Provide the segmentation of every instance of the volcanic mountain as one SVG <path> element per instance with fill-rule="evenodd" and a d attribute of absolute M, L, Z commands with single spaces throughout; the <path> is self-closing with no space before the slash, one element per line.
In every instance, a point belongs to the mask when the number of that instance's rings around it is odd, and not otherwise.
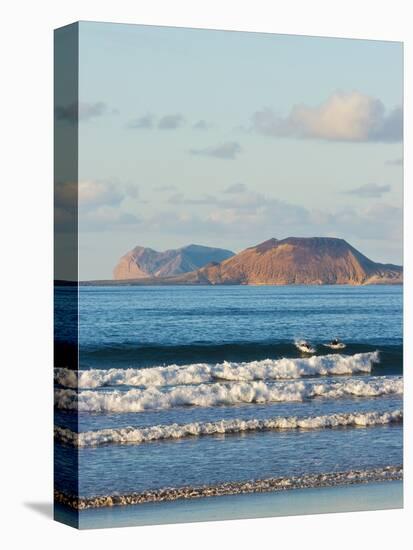
<path fill-rule="evenodd" d="M 116 280 L 168 277 L 178 275 L 196 270 L 206 265 L 211 262 L 220 262 L 234 256 L 234 253 L 228 250 L 192 244 L 178 249 L 171 249 L 163 252 L 159 252 L 149 248 L 138 246 L 126 254 L 120 259 L 113 272 L 113 278 Z"/>
<path fill-rule="evenodd" d="M 300 238 L 291 237 L 280 240 L 273 238 L 253 247 L 248 248 L 228 259 L 169 280 L 169 284 L 243 284 L 247 285 L 336 284 L 360 285 L 365 284 L 401 284 L 403 279 L 402 267 L 390 264 L 383 264 L 374 262 L 362 254 L 344 240 L 335 238 Z"/>

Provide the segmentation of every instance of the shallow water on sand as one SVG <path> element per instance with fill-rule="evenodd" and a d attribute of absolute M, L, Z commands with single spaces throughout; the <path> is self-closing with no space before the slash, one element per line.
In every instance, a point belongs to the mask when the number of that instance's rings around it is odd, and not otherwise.
<path fill-rule="evenodd" d="M 81 512 L 79 528 L 84 529 L 148 525 L 188 522 L 213 521 L 311 514 L 395 509 L 403 507 L 403 492 L 402 481 L 350 486 L 296 490 L 277 493 L 247 494 L 170 502 L 166 503 L 152 503 L 132 506 L 92 509 Z M 63 515 L 69 512 L 59 505 L 56 513 Z"/>

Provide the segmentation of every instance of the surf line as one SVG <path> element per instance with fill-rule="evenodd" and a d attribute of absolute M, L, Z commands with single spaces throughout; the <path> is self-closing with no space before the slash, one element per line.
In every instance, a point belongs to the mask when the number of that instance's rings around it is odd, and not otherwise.
<path fill-rule="evenodd" d="M 110 392 L 86 390 L 79 392 L 69 389 L 55 389 L 55 407 L 64 410 L 76 410 L 84 412 L 117 412 L 122 413 L 166 409 L 185 406 L 198 407 L 230 406 L 243 403 L 297 402 L 312 399 L 339 399 L 349 397 L 368 398 L 386 395 L 399 395 L 403 393 L 403 377 L 373 377 L 366 380 L 353 378 L 337 381 L 324 381 L 308 380 L 275 382 L 267 383 L 262 381 L 226 383 L 203 384 L 195 386 L 178 386 L 162 391 L 154 387 L 143 390 L 135 389 L 124 391 L 115 390 Z"/>
<path fill-rule="evenodd" d="M 317 376 L 363 374 L 370 374 L 373 366 L 380 362 L 380 355 L 378 351 L 348 355 L 332 354 L 300 358 L 267 359 L 245 362 L 236 362 L 226 361 L 214 364 L 202 363 L 196 363 L 180 366 L 176 365 L 160 366 L 141 369 L 134 368 L 122 369 L 113 368 L 106 370 L 99 369 L 79 370 L 75 371 L 65 368 L 55 368 L 55 383 L 67 388 L 78 389 L 94 389 L 107 386 L 162 386 L 198 384 L 218 381 L 240 381 L 298 379 L 305 377 Z"/>
<path fill-rule="evenodd" d="M 307 474 L 303 476 L 272 478 L 239 482 L 226 482 L 221 484 L 193 487 L 189 486 L 177 488 L 169 488 L 150 490 L 139 493 L 134 493 L 122 495 L 112 495 L 88 497 L 81 497 L 71 496 L 59 491 L 55 491 L 54 498 L 56 502 L 80 511 L 92 508 L 97 508 L 141 504 L 152 502 L 174 501 L 184 499 L 254 493 L 260 493 L 310 488 L 328 487 L 400 480 L 403 478 L 403 468 L 399 464 L 385 467 L 363 470 L 356 470 L 315 474 Z"/>
<path fill-rule="evenodd" d="M 111 428 L 77 433 L 67 428 L 55 426 L 54 431 L 55 439 L 61 443 L 79 447 L 91 447 L 115 444 L 141 444 L 153 441 L 180 439 L 190 437 L 265 431 L 307 430 L 328 429 L 343 427 L 350 427 L 361 428 L 403 422 L 403 413 L 400 409 L 384 412 L 370 411 L 366 412 L 338 413 L 328 415 L 301 417 L 294 416 L 286 417 L 277 417 L 266 419 L 229 419 L 207 422 L 196 422 L 185 424 L 158 425 L 146 427 L 137 427 Z"/>

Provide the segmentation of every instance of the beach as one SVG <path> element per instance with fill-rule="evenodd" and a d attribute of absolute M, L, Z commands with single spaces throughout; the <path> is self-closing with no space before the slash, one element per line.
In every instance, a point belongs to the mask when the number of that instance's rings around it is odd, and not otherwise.
<path fill-rule="evenodd" d="M 403 507 L 403 491 L 402 482 L 396 481 L 349 486 L 297 490 L 281 493 L 270 493 L 216 497 L 193 500 L 185 500 L 166 503 L 155 503 L 121 507 L 92 509 L 80 513 L 79 525 L 81 529 L 151 525 L 191 522 L 290 516 L 297 515 L 396 509 Z M 61 505 L 56 505 L 55 516 L 65 523 L 77 522 L 77 516 L 74 512 Z"/>

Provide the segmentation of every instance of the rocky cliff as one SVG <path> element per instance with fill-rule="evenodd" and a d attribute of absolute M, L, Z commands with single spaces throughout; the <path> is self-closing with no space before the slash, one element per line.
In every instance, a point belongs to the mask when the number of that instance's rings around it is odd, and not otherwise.
<path fill-rule="evenodd" d="M 233 256 L 235 254 L 228 250 L 197 245 L 190 245 L 177 249 L 171 249 L 163 252 L 159 252 L 149 248 L 138 246 L 126 254 L 120 259 L 113 272 L 113 278 L 117 280 L 155 278 L 160 278 L 173 276 L 197 270 L 211 262 L 220 262 Z"/>
<path fill-rule="evenodd" d="M 299 238 L 291 237 L 281 240 L 273 238 L 253 247 L 248 248 L 232 257 L 214 265 L 209 265 L 180 277 L 174 277 L 176 283 L 199 284 L 248 284 L 252 285 L 331 284 L 350 284 L 354 285 L 371 284 L 401 284 L 403 279 L 402 267 L 390 264 L 381 264 L 372 261 L 342 239 L 324 237 L 320 238 Z"/>

